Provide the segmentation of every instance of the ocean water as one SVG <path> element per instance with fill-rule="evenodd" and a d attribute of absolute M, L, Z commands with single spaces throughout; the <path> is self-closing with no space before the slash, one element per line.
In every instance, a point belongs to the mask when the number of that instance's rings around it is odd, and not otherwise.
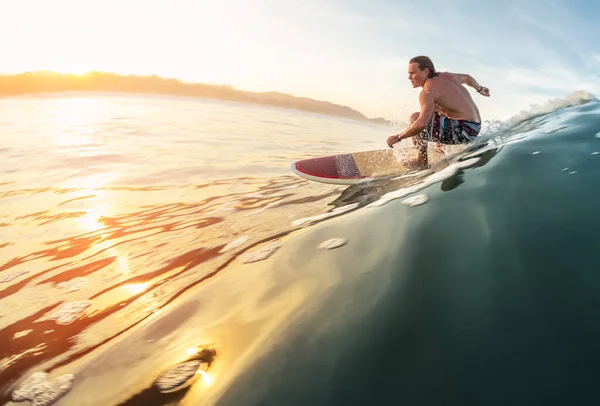
<path fill-rule="evenodd" d="M 487 122 L 481 141 L 469 148 L 446 148 L 446 158 L 419 174 L 348 187 L 312 183 L 292 175 L 288 167 L 294 159 L 382 148 L 391 128 L 291 110 L 187 98 L 77 93 L 0 99 L 0 404 L 18 405 L 22 399 L 64 405 L 344 405 L 383 404 L 421 405 L 594 404 L 600 400 L 594 385 L 600 370 L 600 267 L 600 197 L 600 104 L 591 94 L 579 93 L 521 112 L 505 122 Z M 175 375 L 164 375 L 181 364 Z M 336 240 L 330 249 L 321 244 Z"/>

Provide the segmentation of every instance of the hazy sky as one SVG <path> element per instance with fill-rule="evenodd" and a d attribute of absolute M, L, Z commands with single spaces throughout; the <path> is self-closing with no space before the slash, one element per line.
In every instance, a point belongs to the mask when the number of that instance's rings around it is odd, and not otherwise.
<path fill-rule="evenodd" d="M 239 89 L 257 91 L 277 91 L 350 105 L 368 115 L 398 119 L 418 109 L 418 90 L 411 87 L 407 79 L 407 62 L 411 57 L 422 54 L 431 56 L 437 69 L 470 74 L 491 90 L 492 97 L 487 99 L 473 93 L 485 119 L 508 117 L 531 105 L 578 90 L 586 90 L 597 95 L 600 90 L 600 1 L 450 0 L 446 1 L 386 0 L 127 0 L 1 0 L 3 13 L 0 28 L 0 72 L 8 73 L 46 69 L 72 73 L 101 70 L 119 73 L 154 74 L 196 82 L 230 84 Z"/>

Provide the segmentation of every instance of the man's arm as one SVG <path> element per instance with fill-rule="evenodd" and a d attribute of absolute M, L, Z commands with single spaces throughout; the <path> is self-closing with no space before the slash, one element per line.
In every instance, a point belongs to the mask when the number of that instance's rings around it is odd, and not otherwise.
<path fill-rule="evenodd" d="M 421 107 L 420 112 L 418 119 L 413 122 L 411 126 L 402 133 L 398 135 L 398 139 L 400 140 L 414 136 L 419 134 L 426 129 L 428 125 L 431 120 L 435 110 L 435 106 L 433 96 L 429 93 L 424 90 L 420 94 L 419 99 Z"/>
<path fill-rule="evenodd" d="M 400 134 L 391 136 L 388 138 L 387 142 L 390 147 L 403 139 L 409 138 L 419 134 L 426 129 L 433 116 L 435 109 L 435 105 L 433 97 L 431 94 L 424 90 L 420 94 L 419 99 L 421 107 L 418 119 L 413 122 L 410 127 Z"/>
<path fill-rule="evenodd" d="M 461 74 L 453 73 L 454 77 L 462 84 L 465 84 L 471 87 L 473 87 L 476 91 L 484 96 L 489 96 L 489 89 L 485 87 L 480 85 L 473 77 L 468 74 Z"/>

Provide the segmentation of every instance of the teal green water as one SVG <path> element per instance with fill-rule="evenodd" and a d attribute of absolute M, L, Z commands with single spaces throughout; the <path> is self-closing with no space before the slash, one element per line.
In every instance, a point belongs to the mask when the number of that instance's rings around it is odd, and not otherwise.
<path fill-rule="evenodd" d="M 480 143 L 467 151 L 452 151 L 430 171 L 411 177 L 340 188 L 312 183 L 289 174 L 289 161 L 301 157 L 382 147 L 391 129 L 297 112 L 218 102 L 106 95 L 4 99 L 2 108 L 0 211 L 0 403 L 9 402 L 19 385 L 37 371 L 55 377 L 73 373 L 73 383 L 56 405 L 224 405 L 503 404 L 594 404 L 599 400 L 594 381 L 600 370 L 599 277 L 600 102 L 575 96 L 502 123 L 489 123 Z M 159 393 L 155 382 L 163 370 L 191 358 L 205 362 L 192 385 L 169 394 Z M 250 262 L 247 255 L 267 243 L 277 244 L 278 249 L 257 262 Z M 70 319 L 59 319 L 54 312 L 73 302 L 85 306 Z M 345 238 L 346 244 L 330 251 L 318 245 L 332 238 Z M 423 204 L 412 206 L 405 199 L 424 195 Z"/>
<path fill-rule="evenodd" d="M 535 405 L 594 404 L 600 400 L 595 382 L 600 370 L 599 325 L 600 295 L 599 207 L 600 171 L 600 132 L 600 105 L 596 102 L 578 108 L 562 110 L 529 121 L 527 138 L 513 142 L 490 154 L 485 165 L 459 171 L 444 187 L 437 183 L 424 190 L 431 198 L 425 205 L 406 208 L 396 201 L 369 216 L 369 221 L 345 219 L 346 235 L 360 236 L 362 244 L 347 248 L 346 255 L 351 256 L 384 245 L 387 251 L 367 264 L 342 258 L 345 287 L 339 288 L 341 294 L 332 293 L 311 316 L 298 325 L 285 342 L 279 344 L 223 399 L 223 405 L 353 405 L 376 404 L 420 405 Z M 492 140 L 500 144 L 508 132 L 501 132 Z M 317 262 L 310 259 L 300 269 L 309 270 Z"/>

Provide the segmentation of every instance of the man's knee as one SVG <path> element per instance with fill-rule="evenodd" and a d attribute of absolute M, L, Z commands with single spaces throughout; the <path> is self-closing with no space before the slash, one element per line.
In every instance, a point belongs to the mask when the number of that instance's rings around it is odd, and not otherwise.
<path fill-rule="evenodd" d="M 411 123 L 415 122 L 418 118 L 420 114 L 419 112 L 415 112 L 410 115 L 410 117 Z"/>

